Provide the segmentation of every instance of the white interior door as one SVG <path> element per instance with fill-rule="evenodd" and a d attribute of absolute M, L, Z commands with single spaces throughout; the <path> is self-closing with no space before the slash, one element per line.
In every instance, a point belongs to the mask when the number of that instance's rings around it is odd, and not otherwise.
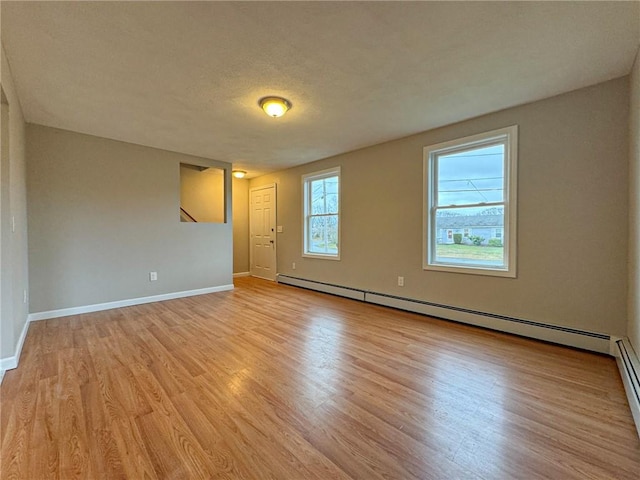
<path fill-rule="evenodd" d="M 272 280 L 276 280 L 276 185 L 271 185 L 250 189 L 250 239 L 251 243 L 250 254 L 250 272 L 252 276 Z"/>

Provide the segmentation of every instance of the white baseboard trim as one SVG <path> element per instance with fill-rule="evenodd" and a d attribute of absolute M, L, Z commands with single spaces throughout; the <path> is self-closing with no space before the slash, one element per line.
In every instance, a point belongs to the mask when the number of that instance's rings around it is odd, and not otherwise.
<path fill-rule="evenodd" d="M 250 272 L 239 272 L 237 273 L 233 273 L 233 278 L 242 277 L 247 277 L 251 275 Z"/>
<path fill-rule="evenodd" d="M 25 322 L 16 346 L 16 348 L 14 356 L 0 359 L 0 385 L 4 377 L 5 371 L 16 368 L 18 365 L 24 343 L 25 341 L 29 326 L 29 322 L 28 317 Z"/>
<path fill-rule="evenodd" d="M 28 317 L 28 321 L 36 321 L 57 318 L 71 315 L 75 315 L 137 305 L 162 301 L 217 292 L 226 291 L 234 289 L 233 284 L 219 286 L 206 288 L 144 297 L 84 306 L 32 313 Z"/>
<path fill-rule="evenodd" d="M 550 324 L 461 308 L 362 290 L 350 288 L 283 275 L 278 275 L 278 282 L 309 289 L 360 300 L 371 303 L 467 324 L 541 340 L 602 353 L 610 353 L 610 339 L 609 335 Z"/>
<path fill-rule="evenodd" d="M 622 378 L 629 405 L 631 410 L 639 437 L 640 437 L 640 360 L 627 337 L 614 341 L 615 345 L 614 351 L 620 374 Z"/>
<path fill-rule="evenodd" d="M 282 275 L 278 275 L 276 282 L 299 287 L 313 290 L 362 301 L 365 301 L 365 292 L 361 290 L 341 286 L 318 282 Z"/>

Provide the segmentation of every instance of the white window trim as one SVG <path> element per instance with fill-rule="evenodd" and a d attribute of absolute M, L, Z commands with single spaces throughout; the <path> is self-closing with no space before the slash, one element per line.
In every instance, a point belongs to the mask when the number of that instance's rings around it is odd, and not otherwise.
<path fill-rule="evenodd" d="M 454 140 L 424 147 L 423 168 L 423 269 L 426 270 L 516 278 L 517 215 L 517 180 L 518 126 L 514 125 L 500 129 Z M 435 225 L 435 194 L 432 181 L 435 177 L 435 164 L 434 160 L 436 155 L 493 142 L 506 136 L 505 149 L 508 160 L 505 164 L 505 189 L 503 242 L 507 264 L 506 268 L 493 268 L 489 266 L 463 266 L 431 262 L 432 256 L 435 252 L 437 233 L 430 235 L 431 230 Z"/>
<path fill-rule="evenodd" d="M 340 166 L 332 168 L 302 175 L 302 193 L 303 209 L 302 222 L 303 226 L 302 239 L 302 257 L 313 258 L 332 260 L 340 260 L 341 248 L 341 234 L 342 230 L 341 225 L 342 191 L 341 168 Z M 307 252 L 307 246 L 308 224 L 307 220 L 309 201 L 308 182 L 319 179 L 338 176 L 338 250 L 337 254 Z"/>

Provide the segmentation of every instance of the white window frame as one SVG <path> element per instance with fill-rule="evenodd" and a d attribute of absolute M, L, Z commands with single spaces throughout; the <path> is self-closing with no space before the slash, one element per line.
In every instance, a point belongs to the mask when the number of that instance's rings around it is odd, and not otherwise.
<path fill-rule="evenodd" d="M 303 175 L 302 174 L 303 210 L 303 234 L 302 257 L 315 258 L 333 260 L 340 260 L 341 244 L 341 212 L 342 204 L 341 193 L 342 189 L 341 172 L 340 166 Z M 337 213 L 338 221 L 338 229 L 337 254 L 309 252 L 309 241 L 308 237 L 311 200 L 311 194 L 309 186 L 312 181 L 338 176 L 338 209 Z"/>
<path fill-rule="evenodd" d="M 424 197 L 423 202 L 423 269 L 428 270 L 516 278 L 517 214 L 517 158 L 518 126 L 513 126 L 424 147 L 423 174 Z M 504 225 L 502 242 L 504 246 L 505 267 L 497 267 L 486 265 L 466 265 L 435 261 L 435 254 L 437 234 L 436 227 L 436 211 L 444 207 L 437 205 L 437 156 L 493 145 L 501 142 L 505 144 L 504 169 L 504 202 L 492 202 L 464 205 L 487 207 L 500 206 L 504 208 Z"/>

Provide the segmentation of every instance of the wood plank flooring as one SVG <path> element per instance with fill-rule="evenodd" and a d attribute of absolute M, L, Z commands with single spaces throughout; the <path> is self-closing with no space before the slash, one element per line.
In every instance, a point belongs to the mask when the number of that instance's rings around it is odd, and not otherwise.
<path fill-rule="evenodd" d="M 1 479 L 288 479 L 640 479 L 640 447 L 614 359 L 607 357 L 249 278 L 239 278 L 233 291 L 31 323 L 18 369 L 7 372 L 1 388 Z"/>

